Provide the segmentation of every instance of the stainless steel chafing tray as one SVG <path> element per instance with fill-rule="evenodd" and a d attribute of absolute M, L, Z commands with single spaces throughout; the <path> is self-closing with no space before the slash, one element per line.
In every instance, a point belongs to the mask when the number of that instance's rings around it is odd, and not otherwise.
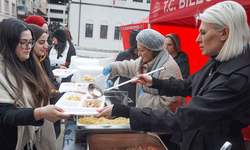
<path fill-rule="evenodd" d="M 85 142 L 87 137 L 87 136 L 97 134 L 109 134 L 116 133 L 114 134 L 132 133 L 138 133 L 138 131 L 132 131 L 130 127 L 130 125 L 86 125 L 80 124 L 78 121 L 78 116 L 77 115 L 76 120 L 77 127 L 76 132 L 76 142 Z M 122 91 L 110 91 L 106 93 L 105 94 L 105 101 L 107 104 L 108 105 L 115 103 L 119 103 L 127 105 L 129 102 L 130 101 L 126 98 L 127 94 L 126 92 Z"/>
<path fill-rule="evenodd" d="M 156 136 L 152 134 L 147 134 L 149 133 L 145 134 L 98 134 L 89 136 L 87 141 L 87 150 L 113 150 L 117 149 L 122 150 L 128 148 L 133 148 L 140 145 L 146 144 L 146 145 L 150 144 L 156 148 L 158 150 L 167 150 L 167 149 L 161 140 Z"/>

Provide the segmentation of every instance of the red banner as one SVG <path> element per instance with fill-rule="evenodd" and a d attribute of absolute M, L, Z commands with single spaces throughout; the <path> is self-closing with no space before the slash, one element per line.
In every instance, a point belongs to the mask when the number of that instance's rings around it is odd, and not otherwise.
<path fill-rule="evenodd" d="M 196 28 L 198 27 L 195 19 L 195 15 L 202 12 L 207 8 L 217 3 L 226 0 L 151 0 L 151 5 L 149 23 L 152 24 L 170 25 L 172 26 L 189 27 Z M 250 5 L 250 0 L 235 0 L 239 3 L 245 8 L 249 10 Z M 247 12 L 250 13 L 249 11 Z"/>
<path fill-rule="evenodd" d="M 135 23 L 130 24 L 126 25 L 124 25 L 120 26 L 120 32 L 129 32 L 133 30 L 140 30 L 147 29 L 148 27 L 149 17 L 147 17 L 142 20 Z"/>

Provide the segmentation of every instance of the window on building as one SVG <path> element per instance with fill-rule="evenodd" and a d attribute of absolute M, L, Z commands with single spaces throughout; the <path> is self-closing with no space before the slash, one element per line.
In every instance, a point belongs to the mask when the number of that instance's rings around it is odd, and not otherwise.
<path fill-rule="evenodd" d="M 63 10 L 50 9 L 50 13 L 54 13 L 63 14 Z"/>
<path fill-rule="evenodd" d="M 14 3 L 12 3 L 12 15 L 15 16 L 16 15 L 15 13 L 16 9 L 15 11 L 16 8 Z"/>
<path fill-rule="evenodd" d="M 67 2 L 68 4 L 68 0 L 48 0 L 48 4 L 53 4 L 62 5 L 66 5 Z"/>
<path fill-rule="evenodd" d="M 50 18 L 50 21 L 53 22 L 54 21 L 55 22 L 59 22 L 63 23 L 63 19 L 55 18 Z"/>
<path fill-rule="evenodd" d="M 121 39 L 120 28 L 119 26 L 115 26 L 114 39 L 115 40 L 120 40 Z"/>
<path fill-rule="evenodd" d="M 25 7 L 25 0 L 23 0 L 22 3 Z"/>
<path fill-rule="evenodd" d="M 107 35 L 108 27 L 107 25 L 101 25 L 100 32 L 100 38 L 105 39 L 107 39 Z"/>
<path fill-rule="evenodd" d="M 93 37 L 93 24 L 86 23 L 85 37 Z"/>
<path fill-rule="evenodd" d="M 147 3 L 151 3 L 151 0 L 147 0 Z"/>
<path fill-rule="evenodd" d="M 133 0 L 133 2 L 138 2 L 143 3 L 143 0 Z"/>
<path fill-rule="evenodd" d="M 5 13 L 9 13 L 9 1 L 5 0 Z"/>

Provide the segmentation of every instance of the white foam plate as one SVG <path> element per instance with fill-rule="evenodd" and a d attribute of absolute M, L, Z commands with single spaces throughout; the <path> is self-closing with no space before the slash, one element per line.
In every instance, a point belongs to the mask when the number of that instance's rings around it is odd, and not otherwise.
<path fill-rule="evenodd" d="M 74 69 L 55 69 L 54 68 L 53 73 L 55 76 L 59 76 L 61 78 L 65 78 L 73 74 L 78 70 Z"/>
<path fill-rule="evenodd" d="M 97 110 L 104 107 L 105 97 L 105 96 L 100 97 L 96 99 L 95 99 L 89 94 L 81 94 L 73 92 L 66 92 L 58 101 L 55 105 L 61 107 L 65 112 L 65 113 L 69 114 L 80 115 L 94 115 L 98 113 Z M 86 101 L 90 101 L 92 100 L 101 102 L 101 104 L 99 108 L 89 108 L 83 107 Z M 65 99 L 71 95 L 77 95 L 81 97 L 81 101 L 71 101 Z"/>
<path fill-rule="evenodd" d="M 75 91 L 86 92 L 88 91 L 88 87 L 89 83 L 70 83 L 64 82 L 60 84 L 59 91 L 62 92 L 70 92 Z"/>

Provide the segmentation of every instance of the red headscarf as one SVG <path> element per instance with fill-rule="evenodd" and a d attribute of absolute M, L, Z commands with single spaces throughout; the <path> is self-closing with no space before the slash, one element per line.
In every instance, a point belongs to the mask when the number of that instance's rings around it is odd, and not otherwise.
<path fill-rule="evenodd" d="M 41 27 L 46 23 L 47 24 L 46 20 L 40 16 L 34 15 L 27 17 L 25 20 L 26 23 L 35 24 Z"/>

